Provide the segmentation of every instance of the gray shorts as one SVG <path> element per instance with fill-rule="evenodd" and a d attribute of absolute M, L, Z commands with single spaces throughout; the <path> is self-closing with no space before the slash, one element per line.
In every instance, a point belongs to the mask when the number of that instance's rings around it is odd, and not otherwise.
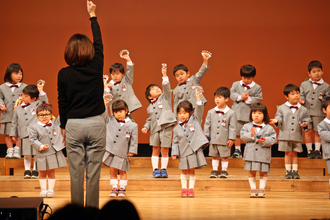
<path fill-rule="evenodd" d="M 303 150 L 301 142 L 291 141 L 279 141 L 278 146 L 278 151 L 286 152 L 295 151 L 301 153 Z"/>
<path fill-rule="evenodd" d="M 237 121 L 236 128 L 236 136 L 240 136 L 240 132 L 244 124 L 249 123 L 247 122 L 241 121 Z"/>
<path fill-rule="evenodd" d="M 322 121 L 323 121 L 325 117 L 319 116 L 310 116 L 310 117 L 312 120 L 313 121 L 308 124 L 308 129 L 313 129 L 314 131 L 318 131 L 317 125 Z"/>
<path fill-rule="evenodd" d="M 13 124 L 9 122 L 7 123 L 1 123 L 0 132 L 0 134 L 9 135 L 11 130 L 11 125 Z"/>
<path fill-rule="evenodd" d="M 172 131 L 173 125 L 162 130 L 150 135 L 150 145 L 153 146 L 169 148 L 171 148 L 172 135 Z"/>
<path fill-rule="evenodd" d="M 222 145 L 210 144 L 209 147 L 209 156 L 216 157 L 230 157 L 231 155 L 231 148 L 226 145 Z"/>

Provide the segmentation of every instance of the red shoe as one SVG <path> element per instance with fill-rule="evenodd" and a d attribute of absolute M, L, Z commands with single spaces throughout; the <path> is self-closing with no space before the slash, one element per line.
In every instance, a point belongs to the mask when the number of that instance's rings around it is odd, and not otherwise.
<path fill-rule="evenodd" d="M 188 192 L 188 197 L 192 198 L 195 197 L 194 190 L 195 189 L 189 189 Z"/>
<path fill-rule="evenodd" d="M 181 197 L 184 198 L 186 198 L 188 196 L 188 192 L 187 189 L 182 189 L 181 193 Z"/>

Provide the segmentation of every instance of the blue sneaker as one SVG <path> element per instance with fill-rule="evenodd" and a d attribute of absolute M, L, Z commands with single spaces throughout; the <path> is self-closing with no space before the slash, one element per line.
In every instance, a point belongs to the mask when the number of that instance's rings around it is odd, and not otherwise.
<path fill-rule="evenodd" d="M 168 175 L 166 169 L 161 169 L 160 173 L 162 178 L 168 178 Z"/>
<path fill-rule="evenodd" d="M 153 172 L 153 177 L 156 178 L 161 178 L 161 175 L 159 170 L 157 169 L 156 168 Z"/>
<path fill-rule="evenodd" d="M 241 158 L 242 156 L 242 154 L 240 150 L 236 149 L 235 150 L 232 157 L 235 158 Z"/>

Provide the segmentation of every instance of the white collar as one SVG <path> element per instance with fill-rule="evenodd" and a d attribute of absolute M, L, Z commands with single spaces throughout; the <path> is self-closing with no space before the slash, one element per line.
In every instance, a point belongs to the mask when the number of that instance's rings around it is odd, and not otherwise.
<path fill-rule="evenodd" d="M 309 78 L 309 81 L 313 83 L 313 82 L 321 84 L 325 81 L 321 78 L 319 81 L 316 82 L 311 79 L 313 78 Z"/>
<path fill-rule="evenodd" d="M 251 89 L 255 84 L 255 82 L 253 81 L 249 84 L 245 84 L 245 85 L 250 87 Z M 244 84 L 242 80 L 241 79 L 240 84 L 242 86 Z"/>
<path fill-rule="evenodd" d="M 325 118 L 324 121 L 329 124 L 330 124 L 330 120 L 327 118 Z"/>
<path fill-rule="evenodd" d="M 43 126 L 47 125 L 39 121 L 37 123 L 42 126 Z M 51 119 L 48 123 L 52 123 Z"/>
<path fill-rule="evenodd" d="M 287 101 L 285 104 L 286 105 L 289 107 L 294 106 Z M 298 107 L 298 110 L 301 106 L 302 105 L 298 102 L 296 106 Z"/>
<path fill-rule="evenodd" d="M 252 121 L 253 125 L 262 126 L 263 129 L 266 125 L 267 124 L 263 123 L 261 125 L 257 125 L 254 121 L 253 123 Z"/>
<path fill-rule="evenodd" d="M 19 82 L 15 84 L 9 83 L 11 82 L 6 82 L 5 84 L 10 87 L 10 86 L 15 85 L 17 85 L 18 87 L 22 84 Z"/>
<path fill-rule="evenodd" d="M 214 107 L 215 111 L 222 111 L 224 111 L 222 112 L 227 113 L 230 108 L 226 105 L 225 109 L 224 110 L 220 110 L 217 105 L 215 108 Z"/>

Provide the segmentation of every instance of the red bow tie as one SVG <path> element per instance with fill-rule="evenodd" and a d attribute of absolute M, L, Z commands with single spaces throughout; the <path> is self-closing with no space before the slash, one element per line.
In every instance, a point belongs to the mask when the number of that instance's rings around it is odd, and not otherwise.
<path fill-rule="evenodd" d="M 294 109 L 298 110 L 298 107 L 296 106 L 290 106 L 290 110 L 292 108 L 296 108 Z"/>
<path fill-rule="evenodd" d="M 184 85 L 187 83 L 185 82 L 181 83 L 179 83 L 179 86 Z"/>
<path fill-rule="evenodd" d="M 222 111 L 216 111 L 216 113 L 220 113 L 220 114 L 224 115 L 224 112 Z"/>
<path fill-rule="evenodd" d="M 30 103 L 28 104 L 22 105 L 22 108 L 24 108 L 30 105 Z"/>
<path fill-rule="evenodd" d="M 189 121 L 187 120 L 183 122 L 178 123 L 181 125 L 182 126 L 183 126 Z"/>
<path fill-rule="evenodd" d="M 120 80 L 119 82 L 115 82 L 114 85 L 120 84 L 121 82 Z"/>
<path fill-rule="evenodd" d="M 256 127 L 262 129 L 264 127 L 257 125 L 253 124 L 253 127 Z"/>
<path fill-rule="evenodd" d="M 153 105 L 156 101 L 157 103 L 158 97 L 156 100 L 152 100 L 151 102 Z"/>
<path fill-rule="evenodd" d="M 321 85 L 321 83 L 316 82 L 312 82 L 312 83 L 317 85 Z"/>
<path fill-rule="evenodd" d="M 125 120 L 117 120 L 118 123 L 125 123 Z"/>
<path fill-rule="evenodd" d="M 52 126 L 52 123 L 48 123 L 44 125 L 44 127 L 48 126 Z"/>
<path fill-rule="evenodd" d="M 18 88 L 18 85 L 11 85 L 10 88 L 14 87 Z"/>
<path fill-rule="evenodd" d="M 248 88 L 246 89 L 250 89 L 250 86 L 246 85 L 247 84 L 242 84 L 242 86 Z"/>

